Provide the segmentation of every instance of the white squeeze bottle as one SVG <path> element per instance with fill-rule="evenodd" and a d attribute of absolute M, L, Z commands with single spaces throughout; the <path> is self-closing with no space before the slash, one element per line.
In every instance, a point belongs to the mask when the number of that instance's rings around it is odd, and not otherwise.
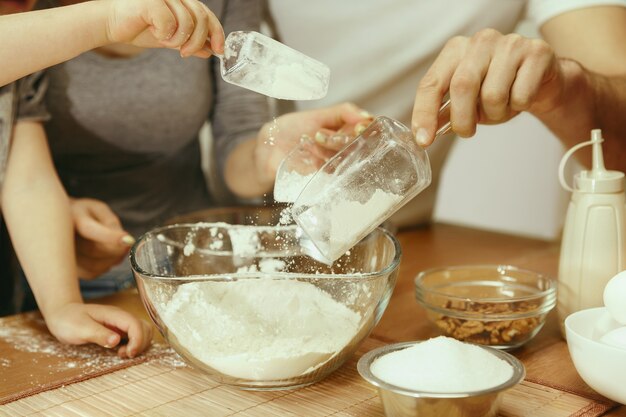
<path fill-rule="evenodd" d="M 626 244 L 624 172 L 606 170 L 604 166 L 602 147 L 603 138 L 600 129 L 591 131 L 591 140 L 572 147 L 562 158 L 559 168 L 559 179 L 563 187 L 572 193 L 568 209 L 562 238 L 558 278 L 558 311 L 562 330 L 563 322 L 568 315 L 576 311 L 593 307 L 603 306 L 603 291 L 608 281 L 615 275 L 626 268 Z M 592 169 L 588 171 L 581 171 L 574 176 L 574 189 L 569 186 L 564 177 L 564 169 L 567 161 L 575 151 L 587 145 L 592 145 Z"/>

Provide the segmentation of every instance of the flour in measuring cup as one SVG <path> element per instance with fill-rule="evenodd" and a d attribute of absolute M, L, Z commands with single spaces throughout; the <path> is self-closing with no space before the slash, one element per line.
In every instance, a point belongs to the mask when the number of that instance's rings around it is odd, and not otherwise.
<path fill-rule="evenodd" d="M 384 220 L 383 218 L 403 197 L 399 195 L 386 192 L 380 189 L 376 189 L 373 194 L 365 203 L 344 199 L 339 200 L 330 206 L 330 228 L 329 243 L 331 247 L 338 248 L 345 248 L 343 251 L 347 250 L 358 242 L 356 240 L 363 231 L 372 225 L 377 226 Z"/>
<path fill-rule="evenodd" d="M 274 189 L 274 200 L 280 202 L 294 203 L 306 185 L 316 173 L 312 173 L 307 175 L 302 175 L 294 171 L 282 173 L 277 179 L 276 177 L 276 183 Z"/>
<path fill-rule="evenodd" d="M 370 197 L 364 202 L 353 200 L 339 192 L 329 193 L 329 198 L 313 204 L 298 215 L 297 221 L 304 230 L 316 244 L 325 257 L 332 261 L 337 259 L 358 242 L 371 227 L 379 226 L 403 198 L 401 195 L 386 192 L 381 189 L 376 189 Z"/>
<path fill-rule="evenodd" d="M 198 360 L 216 370 L 232 377 L 253 380 L 275 380 L 297 377 L 323 364 L 348 345 L 360 330 L 361 315 L 336 300 L 328 293 L 310 283 L 293 280 L 268 279 L 244 279 L 226 282 L 194 282 L 181 285 L 160 313 L 164 323 L 180 345 Z"/>

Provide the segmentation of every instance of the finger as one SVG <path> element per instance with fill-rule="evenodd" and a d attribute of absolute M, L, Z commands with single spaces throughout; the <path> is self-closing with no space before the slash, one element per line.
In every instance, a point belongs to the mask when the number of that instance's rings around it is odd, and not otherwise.
<path fill-rule="evenodd" d="M 150 30 L 153 36 L 158 40 L 162 42 L 166 42 L 171 39 L 177 28 L 177 24 L 175 16 L 167 5 L 161 1 L 153 1 L 145 11 L 146 14 L 144 18 L 146 22 L 150 25 Z"/>
<path fill-rule="evenodd" d="M 129 333 L 129 341 L 126 347 L 126 352 L 127 357 L 131 358 L 142 352 L 146 350 L 151 343 L 153 334 L 152 326 L 144 320 L 139 320 L 140 326 L 136 329 L 131 329 Z M 136 334 L 130 333 L 134 331 L 138 332 Z"/>
<path fill-rule="evenodd" d="M 194 22 L 194 28 L 188 40 L 181 46 L 180 51 L 181 56 L 184 57 L 190 56 L 202 50 L 205 45 L 206 44 L 209 30 L 209 17 L 206 12 L 206 9 L 196 0 L 181 0 L 183 4 L 187 9 L 191 16 Z"/>
<path fill-rule="evenodd" d="M 103 325 L 97 320 L 86 320 L 79 326 L 75 329 L 78 333 L 78 338 L 82 340 L 85 343 L 94 343 L 106 348 L 112 348 L 118 345 L 121 339 L 119 334 Z"/>
<path fill-rule="evenodd" d="M 143 350 L 149 343 L 151 339 L 151 327 L 146 325 L 144 321 L 138 319 L 129 313 L 118 308 L 109 306 L 92 305 L 89 311 L 90 316 L 95 320 L 109 327 L 113 327 L 125 333 L 128 337 L 128 346 L 126 350 L 127 356 L 132 358 Z"/>
<path fill-rule="evenodd" d="M 510 104 L 511 109 L 515 111 L 523 111 L 528 110 L 535 100 L 539 92 L 542 85 L 556 75 L 556 63 L 554 55 L 549 45 L 542 40 L 532 40 L 531 52 L 521 65 L 519 69 L 515 80 L 511 89 Z"/>
<path fill-rule="evenodd" d="M 82 237 L 98 242 L 115 246 L 121 245 L 128 247 L 134 243 L 134 238 L 122 229 L 121 222 L 117 216 L 106 203 L 96 200 L 83 200 L 83 204 L 79 205 L 85 211 L 75 211 L 75 217 L 77 230 Z"/>
<path fill-rule="evenodd" d="M 134 240 L 126 231 L 119 229 L 109 227 L 90 217 L 83 217 L 76 220 L 76 228 L 79 234 L 84 238 L 92 241 L 98 243 L 112 247 L 126 247 L 131 246 Z"/>
<path fill-rule="evenodd" d="M 318 121 L 321 127 L 326 129 L 337 130 L 348 124 L 355 125 L 362 121 L 374 119 L 371 114 L 352 103 L 347 102 L 338 105 L 318 110 L 316 109 Z"/>
<path fill-rule="evenodd" d="M 448 42 L 420 82 L 416 91 L 412 116 L 412 129 L 416 136 L 416 140 L 420 146 L 428 146 L 433 142 L 438 126 L 438 116 L 439 108 L 443 99 L 449 88 L 451 79 L 458 65 L 461 56 L 463 56 L 467 47 L 468 41 L 465 37 L 454 37 Z"/>
<path fill-rule="evenodd" d="M 329 129 L 321 129 L 316 132 L 314 138 L 316 143 L 325 148 L 337 151 L 341 149 L 353 140 L 354 140 L 355 136 L 339 132 L 334 131 Z"/>
<path fill-rule="evenodd" d="M 122 229 L 121 223 L 118 217 L 112 210 L 109 205 L 101 201 L 93 199 L 88 200 L 87 210 L 90 215 L 101 223 L 112 228 Z"/>
<path fill-rule="evenodd" d="M 129 358 L 128 353 L 128 346 L 129 345 L 125 344 L 121 346 L 120 346 L 118 350 L 118 356 L 121 358 Z"/>
<path fill-rule="evenodd" d="M 509 106 L 509 97 L 511 88 L 514 81 L 521 62 L 521 57 L 518 52 L 524 42 L 524 38 L 516 34 L 512 34 L 503 39 L 497 47 L 482 84 L 480 92 L 480 106 L 487 120 L 479 120 L 485 123 L 503 121 L 507 119 L 510 111 Z"/>
<path fill-rule="evenodd" d="M 453 131 L 462 137 L 469 137 L 475 135 L 477 120 L 477 107 L 479 94 L 483 80 L 489 67 L 491 59 L 491 52 L 497 39 L 502 36 L 494 30 L 486 30 L 478 33 L 473 37 L 470 46 L 460 62 L 450 81 L 450 118 Z"/>
<path fill-rule="evenodd" d="M 178 48 L 184 44 L 189 38 L 193 32 L 194 26 L 193 18 L 187 9 L 180 0 L 165 0 L 165 2 L 176 19 L 176 29 L 172 35 L 167 41 L 163 42 L 163 45 L 172 48 Z"/>
<path fill-rule="evenodd" d="M 224 54 L 224 47 L 225 37 L 223 28 L 219 20 L 216 16 L 207 6 L 202 3 L 200 3 L 205 10 L 209 18 L 209 31 L 208 29 L 209 37 L 209 48 L 217 54 L 222 55 Z"/>

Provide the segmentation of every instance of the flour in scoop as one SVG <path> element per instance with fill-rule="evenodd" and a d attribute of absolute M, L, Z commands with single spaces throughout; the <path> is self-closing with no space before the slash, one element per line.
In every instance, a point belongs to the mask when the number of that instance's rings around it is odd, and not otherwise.
<path fill-rule="evenodd" d="M 273 196 L 275 201 L 290 203 L 294 203 L 304 188 L 314 175 L 316 173 L 313 173 L 306 175 L 299 174 L 298 172 L 293 171 L 282 173 L 276 179 Z"/>
<path fill-rule="evenodd" d="M 506 362 L 478 346 L 461 342 L 451 338 L 441 336 L 414 345 L 405 349 L 389 353 L 375 360 L 371 366 L 371 372 L 378 378 L 390 384 L 400 387 L 413 390 L 437 393 L 449 393 L 472 392 L 488 389 L 499 385 L 509 380 L 513 374 L 513 368 Z"/>
<path fill-rule="evenodd" d="M 293 280 L 245 279 L 223 282 L 194 282 L 181 285 L 160 313 L 164 323 L 179 345 L 199 361 L 220 372 L 232 377 L 253 380 L 276 380 L 296 377 L 314 369 L 327 361 L 349 344 L 360 329 L 361 315 L 333 299 L 330 294 L 309 283 Z"/>
<path fill-rule="evenodd" d="M 327 82 L 323 82 L 320 76 L 318 77 L 300 63 L 294 62 L 289 64 L 279 65 L 274 68 L 274 79 L 272 84 L 268 86 L 268 96 L 283 99 L 291 99 L 295 97 L 300 100 L 310 100 L 322 98 L 326 95 L 327 87 Z"/>

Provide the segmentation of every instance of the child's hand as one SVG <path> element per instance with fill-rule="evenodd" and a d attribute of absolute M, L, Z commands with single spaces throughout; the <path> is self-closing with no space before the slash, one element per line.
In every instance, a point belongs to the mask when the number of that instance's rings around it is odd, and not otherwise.
<path fill-rule="evenodd" d="M 118 218 L 108 205 L 100 200 L 82 198 L 80 199 L 71 199 L 71 212 L 76 231 L 76 258 L 79 276 L 85 279 L 94 278 L 106 272 L 112 267 L 120 263 L 127 254 L 130 246 L 134 243 L 134 239 L 123 229 Z"/>
<path fill-rule="evenodd" d="M 132 358 L 143 351 L 150 345 L 152 338 L 152 328 L 146 321 L 138 319 L 129 313 L 117 307 L 101 305 L 77 303 L 69 303 L 45 317 L 48 328 L 53 335 L 62 343 L 79 345 L 89 343 L 94 343 L 107 348 L 113 348 L 119 345 L 123 335 L 127 335 L 128 343 L 119 347 L 118 356 L 125 358 Z"/>
<path fill-rule="evenodd" d="M 218 19 L 204 4 L 197 0 L 109 0 L 109 9 L 107 31 L 109 41 L 113 43 L 129 43 L 142 47 L 163 47 L 179 49 L 182 57 L 193 56 L 208 58 L 212 53 L 222 54 L 224 41 L 223 29 Z"/>

